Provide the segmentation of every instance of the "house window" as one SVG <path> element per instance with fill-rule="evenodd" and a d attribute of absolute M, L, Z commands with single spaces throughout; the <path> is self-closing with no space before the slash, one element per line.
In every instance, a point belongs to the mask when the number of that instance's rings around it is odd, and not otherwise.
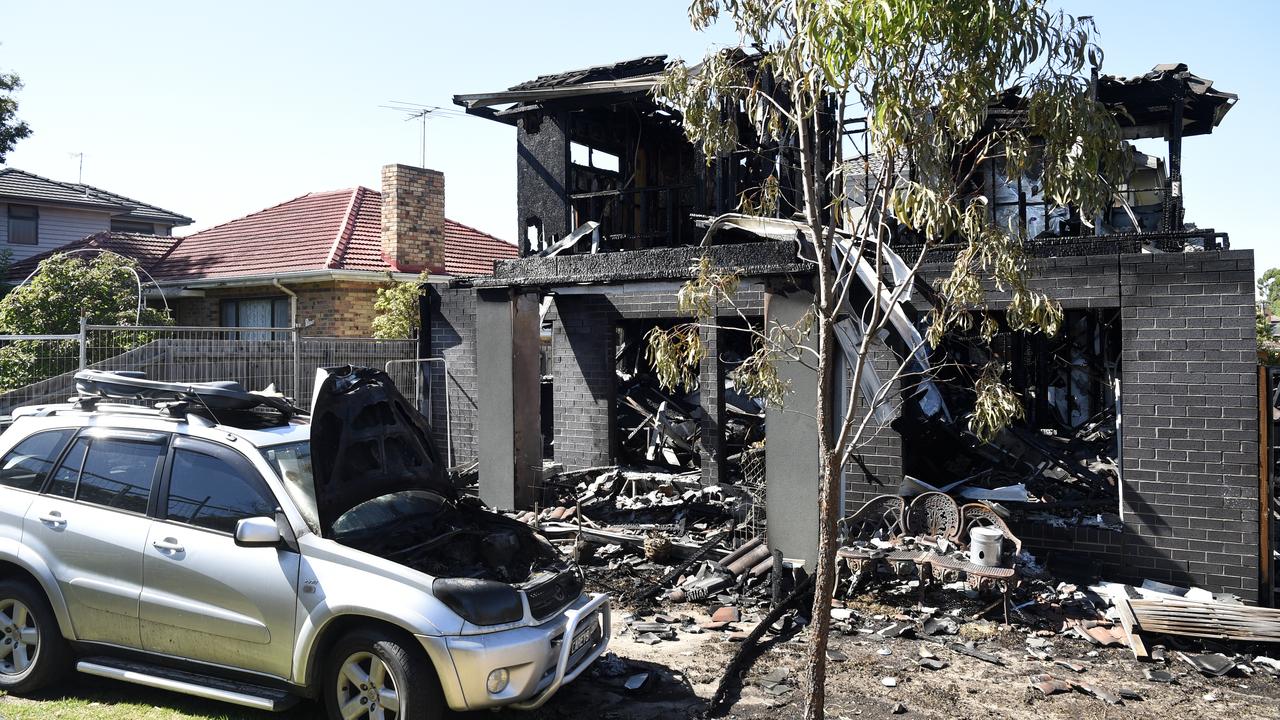
<path fill-rule="evenodd" d="M 37 207 L 28 205 L 19 205 L 9 204 L 8 209 L 8 244 L 33 245 L 38 245 L 38 224 L 39 212 Z"/>
<path fill-rule="evenodd" d="M 155 234 L 155 224 L 136 221 L 112 219 L 110 222 L 110 231 L 115 232 L 149 234 Z"/>
<path fill-rule="evenodd" d="M 222 300 L 220 304 L 220 326 L 229 328 L 242 327 L 252 327 L 256 328 L 269 327 L 285 328 L 290 327 L 290 306 L 288 298 L 246 298 Z M 239 340 L 270 339 L 271 334 L 241 333 Z M 283 339 L 283 334 L 277 333 L 275 339 Z"/>

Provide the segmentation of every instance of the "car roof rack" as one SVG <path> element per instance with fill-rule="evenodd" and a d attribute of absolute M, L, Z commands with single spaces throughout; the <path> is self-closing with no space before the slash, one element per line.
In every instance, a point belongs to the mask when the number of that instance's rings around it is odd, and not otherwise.
<path fill-rule="evenodd" d="M 134 371 L 120 371 L 80 370 L 74 377 L 78 397 L 73 402 L 78 409 L 93 410 L 100 401 L 107 399 L 156 401 L 156 407 L 172 415 L 176 412 L 208 415 L 216 423 L 236 426 L 255 427 L 264 425 L 263 411 L 275 411 L 284 424 L 296 416 L 309 414 L 282 396 L 245 390 L 237 381 L 223 381 L 196 383 L 170 382 L 146 379 L 145 373 Z"/>

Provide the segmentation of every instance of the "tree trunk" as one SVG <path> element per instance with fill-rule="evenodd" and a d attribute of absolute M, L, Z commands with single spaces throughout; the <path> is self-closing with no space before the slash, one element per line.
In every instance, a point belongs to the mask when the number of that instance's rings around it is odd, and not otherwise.
<path fill-rule="evenodd" d="M 815 416 L 818 435 L 820 488 L 819 509 L 819 535 L 812 614 L 810 626 L 811 639 L 808 648 L 806 688 L 807 692 L 804 720 L 824 720 L 826 667 L 831 615 L 831 600 L 834 594 L 836 537 L 839 514 L 841 469 L 833 449 L 830 418 L 835 364 L 834 319 L 829 312 L 819 308 L 818 387 Z"/>

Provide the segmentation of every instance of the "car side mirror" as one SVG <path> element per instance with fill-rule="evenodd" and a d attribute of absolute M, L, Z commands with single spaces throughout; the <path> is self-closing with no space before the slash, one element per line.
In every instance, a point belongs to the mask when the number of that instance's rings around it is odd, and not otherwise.
<path fill-rule="evenodd" d="M 235 536 L 235 544 L 242 547 L 272 547 L 280 545 L 282 537 L 275 519 L 266 517 L 253 517 L 239 520 L 236 525 Z"/>

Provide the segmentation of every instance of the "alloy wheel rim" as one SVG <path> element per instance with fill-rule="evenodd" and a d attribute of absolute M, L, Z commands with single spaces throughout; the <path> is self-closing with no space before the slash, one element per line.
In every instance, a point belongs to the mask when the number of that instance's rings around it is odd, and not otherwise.
<path fill-rule="evenodd" d="M 400 698 L 394 677 L 385 663 L 373 653 L 361 652 L 350 655 L 342 664 L 336 685 L 338 705 L 343 720 L 395 720 L 400 717 Z"/>
<path fill-rule="evenodd" d="M 26 605 L 20 601 L 11 599 L 0 599 L 0 675 L 14 676 L 25 674 L 36 661 L 40 644 L 40 633 L 34 616 Z"/>

